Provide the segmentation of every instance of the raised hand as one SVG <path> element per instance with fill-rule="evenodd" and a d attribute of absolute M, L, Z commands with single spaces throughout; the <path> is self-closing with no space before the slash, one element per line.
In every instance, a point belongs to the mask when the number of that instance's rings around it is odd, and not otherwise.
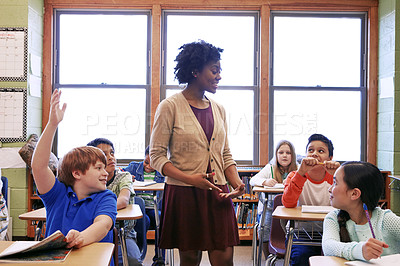
<path fill-rule="evenodd" d="M 59 107 L 60 103 L 61 93 L 62 92 L 57 89 L 53 92 L 50 103 L 50 108 L 49 123 L 53 125 L 54 126 L 58 126 L 58 125 L 63 119 L 65 111 L 67 106 L 65 102 L 61 108 Z"/>

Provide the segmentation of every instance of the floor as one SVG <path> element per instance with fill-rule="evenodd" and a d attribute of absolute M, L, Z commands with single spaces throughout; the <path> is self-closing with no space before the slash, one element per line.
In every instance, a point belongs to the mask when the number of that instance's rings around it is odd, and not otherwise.
<path fill-rule="evenodd" d="M 235 247 L 234 252 L 234 266 L 252 266 L 252 249 L 251 242 L 249 242 Z M 154 244 L 150 243 L 149 242 L 146 257 L 144 261 L 144 266 L 150 266 L 152 263 L 152 258 L 154 255 Z M 200 265 L 203 266 L 209 266 L 210 264 L 208 258 L 207 252 L 203 252 L 203 256 L 202 261 Z M 174 249 L 174 265 L 177 266 L 179 265 L 179 257 L 178 250 Z M 283 260 L 278 260 L 275 265 L 278 266 L 283 266 Z M 265 265 L 265 261 L 264 256 L 261 265 Z"/>

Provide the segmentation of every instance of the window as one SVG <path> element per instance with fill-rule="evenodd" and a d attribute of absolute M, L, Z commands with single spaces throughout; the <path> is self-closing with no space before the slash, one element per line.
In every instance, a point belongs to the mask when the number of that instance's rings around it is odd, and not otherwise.
<path fill-rule="evenodd" d="M 259 17 L 258 12 L 225 12 L 173 11 L 163 11 L 163 42 L 164 62 L 162 76 L 162 96 L 167 97 L 181 90 L 174 76 L 175 58 L 179 51 L 179 47 L 186 43 L 203 40 L 224 49 L 221 58 L 222 77 L 216 94 L 207 96 L 222 104 L 226 110 L 228 123 L 228 138 L 233 157 L 237 161 L 252 163 L 258 163 L 258 124 L 256 115 L 258 108 L 258 70 L 259 30 Z"/>
<path fill-rule="evenodd" d="M 274 135 L 270 138 L 269 153 L 273 156 L 276 143 L 282 139 L 286 139 L 292 142 L 296 148 L 296 154 L 305 155 L 307 140 L 312 133 L 319 133 L 323 134 L 332 140 L 334 147 L 334 160 L 342 161 L 351 160 L 365 160 L 366 124 L 366 66 L 365 58 L 366 36 L 366 13 L 311 13 L 289 12 L 271 12 L 271 49 L 270 110 L 270 131 Z"/>
<path fill-rule="evenodd" d="M 57 10 L 55 18 L 55 77 L 54 88 L 62 90 L 62 98 L 68 105 L 64 119 L 58 130 L 57 153 L 60 158 L 73 147 L 86 145 L 89 141 L 97 137 L 104 137 L 109 139 L 114 143 L 116 150 L 116 156 L 121 159 L 136 159 L 144 157 L 145 144 L 148 140 L 150 119 L 146 114 L 149 110 L 150 88 L 149 84 L 150 76 L 149 71 L 150 43 L 149 39 L 150 23 L 150 11 L 75 11 Z"/>

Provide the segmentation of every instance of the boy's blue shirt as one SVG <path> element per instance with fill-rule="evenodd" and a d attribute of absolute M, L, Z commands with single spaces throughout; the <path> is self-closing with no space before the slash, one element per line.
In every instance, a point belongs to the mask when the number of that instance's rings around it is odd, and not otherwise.
<path fill-rule="evenodd" d="M 93 224 L 95 218 L 100 215 L 106 215 L 110 217 L 115 225 L 117 211 L 116 207 L 117 197 L 113 192 L 107 189 L 91 195 L 90 196 L 78 201 L 76 194 L 71 187 L 65 185 L 56 178 L 55 184 L 50 191 L 42 195 L 38 194 L 44 203 L 46 210 L 46 237 L 58 230 L 59 230 L 65 235 L 72 229 L 74 229 L 81 232 Z M 112 226 L 107 234 L 100 242 L 108 242 L 113 243 L 113 235 Z"/>
<path fill-rule="evenodd" d="M 131 173 L 135 178 L 135 180 L 142 181 L 144 181 L 144 168 L 143 161 L 141 162 L 132 162 L 126 167 L 121 169 L 124 171 Z M 160 173 L 157 171 L 155 171 L 155 176 L 154 181 L 158 183 L 162 183 L 165 181 L 165 177 Z"/>

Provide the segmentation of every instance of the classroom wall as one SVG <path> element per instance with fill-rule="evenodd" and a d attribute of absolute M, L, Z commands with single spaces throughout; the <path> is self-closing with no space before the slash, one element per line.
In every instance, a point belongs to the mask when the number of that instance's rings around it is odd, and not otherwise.
<path fill-rule="evenodd" d="M 0 0 L 0 27 L 28 27 L 28 59 L 33 54 L 42 58 L 43 30 L 43 0 Z M 27 211 L 27 187 L 26 168 L 23 164 L 20 168 L 1 168 L 2 175 L 9 179 L 9 186 L 11 190 L 10 195 L 10 214 L 12 218 L 12 222 L 13 236 L 26 236 L 26 221 L 22 221 L 18 219 L 18 215 Z M 42 98 L 30 96 L 28 88 L 27 109 L 27 138 L 33 133 L 40 134 L 41 130 L 41 114 Z M 28 73 L 28 82 L 0 82 L 0 87 L 16 87 L 29 88 L 29 70 Z M 0 148 L 14 148 L 17 150 L 25 144 L 24 142 L 18 142 L 16 143 L 1 143 Z"/>
<path fill-rule="evenodd" d="M 379 79 L 378 92 L 378 124 L 377 163 L 380 168 L 391 171 L 394 175 L 400 175 L 400 101 L 400 5 L 400 0 L 379 0 L 379 54 L 378 58 L 379 64 L 378 81 Z M 391 209 L 395 212 L 400 215 L 400 183 L 395 181 L 392 185 L 391 198 Z"/>

